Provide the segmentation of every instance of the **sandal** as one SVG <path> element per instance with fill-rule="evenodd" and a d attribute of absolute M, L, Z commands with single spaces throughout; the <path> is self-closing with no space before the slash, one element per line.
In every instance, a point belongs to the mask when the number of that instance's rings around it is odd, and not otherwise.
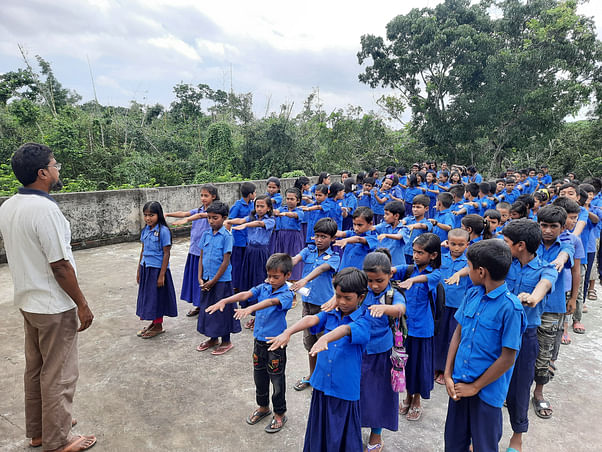
<path fill-rule="evenodd" d="M 409 421 L 417 421 L 421 418 L 422 412 L 422 407 L 411 407 L 408 412 L 406 418 Z"/>
<path fill-rule="evenodd" d="M 579 334 L 585 334 L 586 331 L 584 325 L 580 322 L 573 322 L 572 328 L 574 333 Z"/>
<path fill-rule="evenodd" d="M 572 341 L 568 333 L 564 333 L 562 336 L 561 340 L 561 344 L 566 345 L 570 345 Z"/>
<path fill-rule="evenodd" d="M 264 411 L 255 410 L 246 420 L 247 424 L 251 425 L 255 425 L 256 424 L 262 419 L 270 415 L 272 411 L 268 409 L 267 411 L 263 412 Z"/>
<path fill-rule="evenodd" d="M 552 417 L 552 413 L 553 411 L 550 406 L 549 402 L 543 399 L 538 401 L 534 396 L 532 399 L 532 404 L 536 415 L 543 419 L 548 419 Z M 551 413 L 548 414 L 542 413 L 545 409 Z"/>
<path fill-rule="evenodd" d="M 212 355 L 222 355 L 224 354 L 233 348 L 233 344 L 231 343 L 227 345 L 221 345 L 211 352 Z"/>
<path fill-rule="evenodd" d="M 597 300 L 597 293 L 595 288 L 594 287 L 590 287 L 588 290 L 587 295 L 587 299 L 590 300 L 594 301 Z"/>
<path fill-rule="evenodd" d="M 280 422 L 275 419 L 277 418 L 273 417 L 270 423 L 265 427 L 265 431 L 268 433 L 275 433 L 280 431 L 284 426 L 287 421 L 287 417 L 285 415 L 281 418 Z"/>
<path fill-rule="evenodd" d="M 41 446 L 42 444 L 42 438 L 40 437 L 38 438 L 32 438 L 28 444 L 30 448 L 36 448 Z M 72 419 L 71 426 L 72 428 L 77 425 L 77 421 L 78 422 L 76 419 Z"/>
<path fill-rule="evenodd" d="M 146 332 L 147 331 L 153 327 L 153 324 L 150 324 L 137 332 L 137 336 L 140 337 L 142 337 Z"/>
<path fill-rule="evenodd" d="M 244 326 L 244 328 L 249 329 L 253 329 L 254 327 L 255 319 L 253 318 L 247 322 Z"/>
<path fill-rule="evenodd" d="M 201 308 L 197 307 L 196 308 L 189 310 L 186 315 L 188 317 L 192 317 L 196 316 L 200 313 L 200 309 Z"/>
<path fill-rule="evenodd" d="M 440 385 L 445 385 L 445 381 L 443 373 L 440 373 L 435 379 L 435 383 L 439 384 Z"/>
<path fill-rule="evenodd" d="M 382 452 L 384 448 L 384 442 L 380 442 L 382 443 L 373 444 L 375 445 L 367 444 L 365 451 L 368 452 Z"/>
<path fill-rule="evenodd" d="M 95 436 L 91 435 L 92 436 L 80 436 L 76 437 L 69 443 L 62 448 L 56 452 L 78 452 L 90 449 L 92 447 L 96 444 L 97 440 Z"/>
<path fill-rule="evenodd" d="M 197 345 L 196 350 L 200 352 L 204 351 L 217 345 L 219 344 L 215 341 L 211 340 L 207 340 L 203 342 L 198 346 Z"/>
<path fill-rule="evenodd" d="M 408 403 L 406 404 L 405 400 L 402 400 L 399 407 L 399 414 L 403 415 L 407 415 L 410 408 L 410 404 Z"/>
<path fill-rule="evenodd" d="M 296 391 L 301 391 L 309 387 L 310 387 L 310 383 L 308 379 L 305 376 L 297 381 L 293 387 Z"/>
<path fill-rule="evenodd" d="M 157 336 L 164 333 L 166 329 L 160 328 L 162 329 L 157 329 L 152 327 L 148 329 L 140 336 L 140 337 L 144 339 L 149 339 Z"/>

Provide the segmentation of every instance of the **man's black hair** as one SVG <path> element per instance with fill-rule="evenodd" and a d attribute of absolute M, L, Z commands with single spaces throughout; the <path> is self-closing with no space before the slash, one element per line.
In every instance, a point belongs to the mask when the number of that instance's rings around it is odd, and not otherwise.
<path fill-rule="evenodd" d="M 542 207 L 537 213 L 537 219 L 538 223 L 543 222 L 551 224 L 554 223 L 558 223 L 562 226 L 564 226 L 567 218 L 567 212 L 571 213 L 580 213 L 580 208 L 576 202 L 567 198 L 558 198 L 557 200 L 563 199 L 566 200 L 558 203 L 554 202 L 553 204 Z M 568 210 L 564 208 L 563 205 L 567 206 Z M 569 210 L 575 210 L 571 212 Z"/>
<path fill-rule="evenodd" d="M 480 268 L 485 268 L 489 273 L 492 280 L 497 281 L 503 281 L 506 277 L 512 262 L 512 257 L 511 252 L 507 244 L 504 241 L 492 239 L 494 240 L 483 240 L 470 245 L 467 251 L 467 258 L 475 269 Z"/>
<path fill-rule="evenodd" d="M 23 186 L 27 186 L 33 184 L 37 179 L 39 169 L 47 168 L 52 158 L 53 154 L 52 150 L 46 145 L 31 142 L 24 144 L 16 150 L 11 159 L 11 163 L 12 169 L 16 177 Z"/>
<path fill-rule="evenodd" d="M 527 251 L 531 254 L 535 254 L 541 243 L 542 239 L 541 229 L 538 224 L 526 218 L 514 220 L 506 224 L 502 231 L 502 234 L 509 239 L 514 245 L 524 240 Z"/>

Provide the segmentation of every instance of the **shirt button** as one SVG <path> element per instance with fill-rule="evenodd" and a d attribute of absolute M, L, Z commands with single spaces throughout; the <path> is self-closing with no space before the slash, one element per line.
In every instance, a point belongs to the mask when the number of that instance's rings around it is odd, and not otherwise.
<path fill-rule="evenodd" d="M 477 315 L 480 315 L 480 313 L 477 313 Z"/>
<path fill-rule="evenodd" d="M 330 363 L 332 363 L 332 360 L 327 361 Z"/>
<path fill-rule="evenodd" d="M 327 374 L 328 377 L 330 377 L 330 374 Z"/>
<path fill-rule="evenodd" d="M 467 363 L 467 360 L 464 360 L 464 363 Z"/>
<path fill-rule="evenodd" d="M 464 378 L 466 378 L 466 375 L 461 376 Z"/>
<path fill-rule="evenodd" d="M 475 328 L 473 328 L 472 330 L 474 333 L 475 329 Z"/>

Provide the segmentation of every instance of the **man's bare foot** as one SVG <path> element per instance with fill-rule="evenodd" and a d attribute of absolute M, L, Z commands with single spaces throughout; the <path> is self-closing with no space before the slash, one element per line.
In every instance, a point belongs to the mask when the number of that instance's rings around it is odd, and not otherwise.
<path fill-rule="evenodd" d="M 89 449 L 95 445 L 97 441 L 96 437 L 92 435 L 88 436 L 77 436 L 72 439 L 69 443 L 61 448 L 45 452 L 80 452 Z"/>

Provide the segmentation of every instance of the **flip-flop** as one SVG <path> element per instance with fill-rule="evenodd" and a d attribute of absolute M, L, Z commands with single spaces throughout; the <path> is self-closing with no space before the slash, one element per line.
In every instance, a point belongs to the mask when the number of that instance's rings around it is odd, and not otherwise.
<path fill-rule="evenodd" d="M 307 380 L 305 376 L 297 381 L 293 387 L 296 391 L 302 391 L 307 388 L 310 387 L 310 383 L 308 379 Z"/>
<path fill-rule="evenodd" d="M 159 330 L 153 329 L 148 329 L 147 331 L 143 333 L 140 337 L 143 339 L 149 339 L 165 333 L 166 330 L 164 329 Z"/>
<path fill-rule="evenodd" d="M 233 348 L 233 344 L 231 343 L 228 345 L 221 345 L 211 352 L 212 355 L 222 355 L 224 354 Z"/>
<path fill-rule="evenodd" d="M 63 448 L 58 450 L 57 452 L 78 452 L 90 449 L 92 447 L 96 444 L 97 440 L 96 436 L 90 435 L 92 436 L 81 436 L 77 437 Z"/>
<path fill-rule="evenodd" d="M 197 308 L 189 310 L 186 314 L 187 317 L 193 317 L 198 315 L 200 311 L 200 308 Z"/>
<path fill-rule="evenodd" d="M 384 442 L 383 442 L 372 445 L 368 444 L 367 443 L 366 452 L 382 452 L 384 449 Z"/>
<path fill-rule="evenodd" d="M 199 352 L 204 352 L 204 351 L 216 346 L 217 344 L 217 342 L 213 342 L 209 340 L 209 341 L 202 342 L 197 346 L 196 351 Z"/>
<path fill-rule="evenodd" d="M 260 412 L 259 410 L 255 410 L 246 420 L 247 424 L 251 425 L 255 425 L 256 424 L 264 418 L 272 414 L 271 410 L 269 410 L 265 412 Z M 255 420 L 252 419 L 255 418 Z"/>
<path fill-rule="evenodd" d="M 538 400 L 534 397 L 530 400 L 532 400 L 532 404 L 536 415 L 541 418 L 544 419 L 548 419 L 552 417 L 552 414 L 547 415 L 543 414 L 542 413 L 543 410 L 548 410 L 553 412 L 549 402 L 544 399 L 540 400 Z"/>
<path fill-rule="evenodd" d="M 264 430 L 268 433 L 274 433 L 278 432 L 283 428 L 287 421 L 287 417 L 286 416 L 282 416 L 280 426 L 276 427 L 273 426 L 277 423 L 277 421 L 274 416 L 271 422 L 266 426 Z"/>
<path fill-rule="evenodd" d="M 137 334 L 138 337 L 142 337 L 146 331 L 148 331 L 153 325 L 151 324 L 138 331 Z"/>
<path fill-rule="evenodd" d="M 422 407 L 411 407 L 408 412 L 405 418 L 409 421 L 417 421 L 421 418 L 422 412 Z"/>
<path fill-rule="evenodd" d="M 562 334 L 561 343 L 563 345 L 570 345 L 572 341 L 570 337 L 567 333 Z"/>
<path fill-rule="evenodd" d="M 445 380 L 443 374 L 439 374 L 435 380 L 434 379 L 435 383 L 436 383 L 440 385 L 445 385 Z"/>
<path fill-rule="evenodd" d="M 410 404 L 406 404 L 405 401 L 406 400 L 402 400 L 399 407 L 399 414 L 403 415 L 407 415 L 410 408 Z"/>
<path fill-rule="evenodd" d="M 28 444 L 30 448 L 36 448 L 41 446 L 42 444 L 42 438 L 32 438 Z M 77 420 L 72 418 L 71 426 L 72 428 L 77 425 L 78 421 Z M 37 442 L 38 440 L 39 442 L 39 443 Z"/>
<path fill-rule="evenodd" d="M 577 334 L 585 334 L 586 331 L 584 325 L 580 322 L 574 322 L 572 326 L 573 332 Z"/>

